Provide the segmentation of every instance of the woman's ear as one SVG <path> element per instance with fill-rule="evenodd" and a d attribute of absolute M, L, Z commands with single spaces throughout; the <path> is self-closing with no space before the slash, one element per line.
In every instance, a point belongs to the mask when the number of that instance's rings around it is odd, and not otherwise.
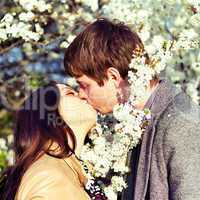
<path fill-rule="evenodd" d="M 107 73 L 108 82 L 109 81 L 113 81 L 115 85 L 116 89 L 117 88 L 119 87 L 122 80 L 122 78 L 119 72 L 116 68 L 111 67 L 109 68 L 108 68 L 106 73 Z"/>

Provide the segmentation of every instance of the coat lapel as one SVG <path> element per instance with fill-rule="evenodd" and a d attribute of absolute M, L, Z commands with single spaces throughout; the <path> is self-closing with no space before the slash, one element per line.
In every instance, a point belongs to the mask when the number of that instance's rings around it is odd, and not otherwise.
<path fill-rule="evenodd" d="M 152 95 L 149 100 L 146 105 L 146 107 L 150 108 L 152 114 L 152 118 L 150 124 L 144 133 L 142 140 L 140 155 L 138 165 L 137 173 L 136 178 L 135 191 L 133 200 L 144 200 L 147 192 L 148 183 L 150 170 L 151 159 L 153 142 L 156 128 L 156 125 L 158 121 L 160 116 L 171 102 L 172 102 L 175 96 L 181 92 L 181 91 L 174 86 L 168 81 L 166 80 L 162 80 L 158 87 Z M 151 104 L 149 101 L 152 101 Z M 154 96 L 153 100 L 152 96 Z"/>

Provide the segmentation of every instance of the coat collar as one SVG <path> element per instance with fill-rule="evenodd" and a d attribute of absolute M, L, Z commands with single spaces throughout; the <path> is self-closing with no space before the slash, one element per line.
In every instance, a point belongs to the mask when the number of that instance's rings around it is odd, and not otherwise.
<path fill-rule="evenodd" d="M 153 93 L 147 102 L 145 106 L 145 107 L 150 108 L 152 115 L 152 120 L 149 126 L 146 130 L 143 136 L 139 160 L 135 187 L 134 200 L 144 200 L 146 195 L 149 177 L 150 168 L 150 164 L 152 152 L 153 141 L 155 133 L 155 128 L 160 116 L 168 106 L 173 100 L 177 94 L 178 94 L 182 91 L 181 90 L 177 88 L 171 83 L 167 80 L 166 79 L 162 79 L 159 85 Z"/>
<path fill-rule="evenodd" d="M 155 97 L 151 107 L 150 108 L 151 111 L 153 116 L 155 117 L 159 117 L 168 106 L 173 100 L 177 94 L 181 93 L 181 89 L 178 88 L 174 85 L 168 80 L 166 79 L 162 79 L 159 85 L 159 86 L 153 95 L 155 95 Z"/>

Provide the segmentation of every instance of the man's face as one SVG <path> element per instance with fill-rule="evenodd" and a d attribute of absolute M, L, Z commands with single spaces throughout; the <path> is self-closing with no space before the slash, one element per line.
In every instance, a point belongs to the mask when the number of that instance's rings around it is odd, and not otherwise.
<path fill-rule="evenodd" d="M 104 85 L 103 86 L 99 86 L 97 82 L 85 75 L 82 75 L 82 76 L 76 79 L 79 84 L 79 96 L 81 99 L 85 99 L 89 104 L 93 106 L 93 108 L 103 114 L 109 113 L 113 111 L 113 107 L 118 103 L 118 91 L 116 87 L 115 81 L 110 78 L 107 79 L 109 80 L 104 81 Z"/>

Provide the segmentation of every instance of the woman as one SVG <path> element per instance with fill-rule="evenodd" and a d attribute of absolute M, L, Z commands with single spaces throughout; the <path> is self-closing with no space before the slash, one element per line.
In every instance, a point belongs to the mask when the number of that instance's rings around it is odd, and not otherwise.
<path fill-rule="evenodd" d="M 4 190 L 3 199 L 6 200 L 53 200 L 57 199 L 62 200 L 72 200 L 106 199 L 104 195 L 97 190 L 95 194 L 91 191 L 96 185 L 90 184 L 93 188 L 84 189 L 88 181 L 87 175 L 77 158 L 79 155 L 86 136 L 89 131 L 95 124 L 97 115 L 95 110 L 85 102 L 77 97 L 76 92 L 64 85 L 60 84 L 50 84 L 45 87 L 40 88 L 31 94 L 17 114 L 16 131 L 15 129 L 14 138 L 15 164 L 6 172 L 7 178 Z"/>

